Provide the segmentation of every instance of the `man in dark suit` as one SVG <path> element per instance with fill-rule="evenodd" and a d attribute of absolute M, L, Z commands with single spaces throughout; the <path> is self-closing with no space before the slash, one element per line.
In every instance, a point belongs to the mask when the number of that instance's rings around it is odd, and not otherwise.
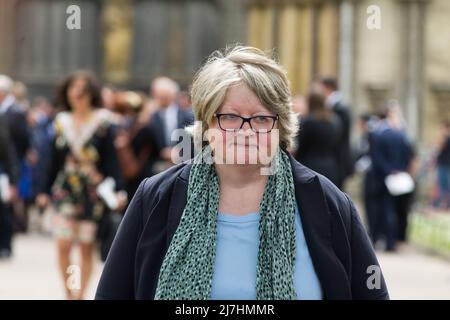
<path fill-rule="evenodd" d="M 176 104 L 176 100 L 179 89 L 177 83 L 172 79 L 165 77 L 161 77 L 156 79 L 152 82 L 151 89 L 152 95 L 159 109 L 152 117 L 149 124 L 151 134 L 153 147 L 150 157 L 150 174 L 153 175 L 162 171 L 173 165 L 171 154 L 172 150 L 182 139 L 172 140 L 171 136 L 175 129 L 182 129 L 189 125 L 193 124 L 194 116 L 191 111 L 183 110 Z M 191 155 L 192 153 L 192 143 L 190 143 L 191 147 Z"/>
<path fill-rule="evenodd" d="M 18 106 L 14 97 L 11 92 L 13 84 L 12 80 L 8 77 L 4 75 L 0 75 L 0 117 L 5 118 L 5 122 L 8 128 L 9 134 L 19 159 L 24 159 L 27 151 L 30 145 L 30 136 L 25 114 Z"/>
<path fill-rule="evenodd" d="M 19 106 L 12 92 L 13 86 L 13 82 L 7 75 L 0 75 L 0 118 L 3 118 L 15 153 L 17 156 L 17 163 L 20 169 L 24 162 L 30 146 L 30 134 L 25 113 Z M 18 197 L 12 205 L 13 211 L 15 229 L 25 231 L 27 227 L 27 215 L 22 201 Z M 21 175 L 19 171 L 19 180 Z"/>
<path fill-rule="evenodd" d="M 396 210 L 396 199 L 389 192 L 384 181 L 388 175 L 399 172 L 409 172 L 414 155 L 414 150 L 405 133 L 396 118 L 394 110 L 386 109 L 384 118 L 370 135 L 370 155 L 372 162 L 371 174 L 372 188 L 375 197 L 374 202 L 376 207 L 372 214 L 372 229 L 371 233 L 374 244 L 376 243 L 380 235 L 384 234 L 386 241 L 386 251 L 395 251 L 398 234 L 398 222 Z"/>
<path fill-rule="evenodd" d="M 11 201 L 16 197 L 17 191 L 15 185 L 17 184 L 19 168 L 16 154 L 10 139 L 6 124 L 4 119 L 0 117 L 0 174 L 2 181 L 6 176 L 9 183 L 9 190 L 5 189 L 8 188 L 4 183 L 0 182 L 0 209 L 0 259 L 10 258 L 12 252 L 11 243 L 13 231 L 12 224 L 12 214 Z M 9 199 L 4 199 L 3 195 L 6 195 L 7 191 L 9 192 Z"/>
<path fill-rule="evenodd" d="M 339 158 L 339 166 L 340 170 L 338 180 L 336 184 L 342 191 L 345 181 L 353 172 L 353 165 L 352 152 L 350 142 L 350 137 L 352 122 L 350 108 L 343 104 L 338 88 L 338 80 L 334 77 L 323 77 L 318 79 L 318 84 L 322 92 L 326 98 L 326 102 L 333 112 L 338 116 L 341 121 L 342 127 L 342 131 L 341 144 Z"/>

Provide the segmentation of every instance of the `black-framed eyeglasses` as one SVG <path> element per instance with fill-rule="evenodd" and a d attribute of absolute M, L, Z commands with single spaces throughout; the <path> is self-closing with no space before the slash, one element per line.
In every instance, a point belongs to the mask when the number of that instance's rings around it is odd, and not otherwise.
<path fill-rule="evenodd" d="M 278 115 L 274 116 L 264 115 L 259 115 L 251 117 L 243 117 L 235 114 L 229 113 L 215 113 L 214 115 L 218 120 L 219 126 L 222 130 L 231 132 L 235 132 L 241 129 L 246 121 L 249 123 L 251 130 L 257 133 L 269 133 L 274 127 L 275 123 L 278 119 Z"/>

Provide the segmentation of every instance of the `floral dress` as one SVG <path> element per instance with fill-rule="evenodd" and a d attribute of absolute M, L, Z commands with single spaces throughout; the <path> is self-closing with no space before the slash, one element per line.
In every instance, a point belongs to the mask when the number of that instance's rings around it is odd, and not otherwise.
<path fill-rule="evenodd" d="M 67 218 L 79 220 L 99 221 L 107 207 L 97 193 L 97 186 L 107 177 L 113 178 L 116 184 L 116 190 L 120 189 L 122 180 L 120 176 L 116 153 L 113 143 L 114 139 L 114 115 L 105 109 L 94 110 L 92 115 L 82 126 L 78 132 L 75 129 L 72 113 L 66 112 L 60 112 L 54 120 L 55 136 L 49 178 L 47 184 L 47 189 L 52 195 L 52 199 L 58 213 Z"/>

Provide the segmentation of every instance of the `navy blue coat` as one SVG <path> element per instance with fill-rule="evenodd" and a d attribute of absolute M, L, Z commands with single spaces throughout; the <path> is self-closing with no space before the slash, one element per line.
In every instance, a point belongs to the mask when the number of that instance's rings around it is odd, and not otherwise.
<path fill-rule="evenodd" d="M 372 166 L 370 174 L 372 183 L 370 187 L 374 193 L 381 190 L 387 191 L 384 181 L 387 176 L 395 172 L 401 172 L 408 171 L 414 156 L 414 150 L 405 133 L 401 131 L 388 127 L 385 123 L 378 129 L 371 133 L 369 138 L 370 144 L 370 155 L 372 162 Z"/>
<path fill-rule="evenodd" d="M 380 286 L 374 289 L 369 289 L 373 272 L 371 268 L 378 268 L 379 265 L 372 246 L 353 203 L 347 195 L 341 191 L 326 178 L 305 167 L 290 156 L 295 184 L 296 199 L 299 205 L 305 237 L 314 266 L 323 290 L 325 299 L 389 299 L 388 291 L 381 271 L 379 272 Z M 96 299 L 153 299 L 161 265 L 169 245 L 178 225 L 186 203 L 189 174 L 192 164 L 184 162 L 143 181 L 131 202 L 119 229 L 106 262 L 97 290 Z"/>

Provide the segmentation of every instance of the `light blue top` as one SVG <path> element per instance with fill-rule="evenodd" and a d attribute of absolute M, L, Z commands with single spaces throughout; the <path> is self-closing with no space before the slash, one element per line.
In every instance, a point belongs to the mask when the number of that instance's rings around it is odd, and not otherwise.
<path fill-rule="evenodd" d="M 218 300 L 234 299 L 239 300 L 256 300 L 256 271 L 259 243 L 259 229 L 260 213 L 256 212 L 238 216 L 219 212 L 217 220 L 217 231 L 216 256 L 212 282 L 211 299 Z M 314 269 L 304 235 L 300 215 L 296 205 L 295 221 L 296 233 L 296 260 L 294 278 L 294 286 L 299 300 L 317 300 L 322 299 L 322 292 L 319 280 Z"/>

